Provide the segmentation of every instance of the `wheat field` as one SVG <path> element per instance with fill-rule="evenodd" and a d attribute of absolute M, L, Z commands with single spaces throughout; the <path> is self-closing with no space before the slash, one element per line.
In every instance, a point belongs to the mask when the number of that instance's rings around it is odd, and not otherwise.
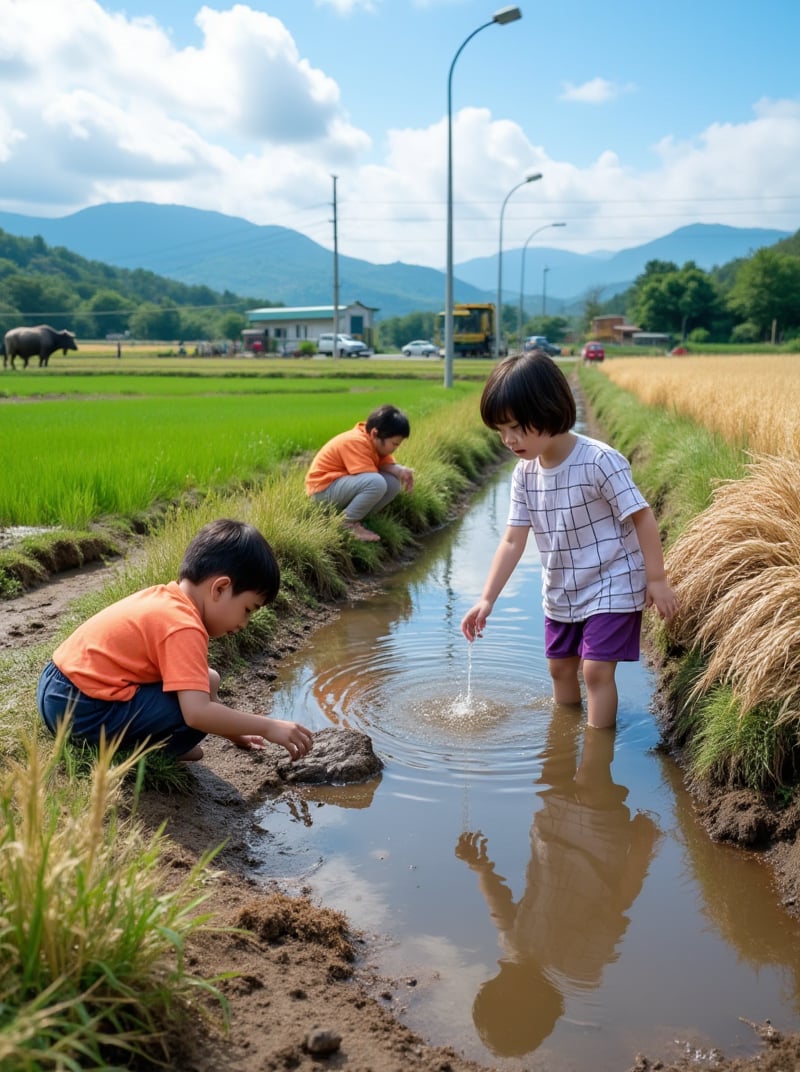
<path fill-rule="evenodd" d="M 643 403 L 686 416 L 716 432 L 733 445 L 740 446 L 754 453 L 794 458 L 800 457 L 800 356 L 789 354 L 766 355 L 692 356 L 627 358 L 606 362 L 602 369 L 613 383 L 636 396 Z"/>

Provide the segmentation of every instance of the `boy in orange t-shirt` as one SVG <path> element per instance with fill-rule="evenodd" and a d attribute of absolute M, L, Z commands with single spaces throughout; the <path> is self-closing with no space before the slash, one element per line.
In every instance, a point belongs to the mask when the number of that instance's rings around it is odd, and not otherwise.
<path fill-rule="evenodd" d="M 410 493 L 414 483 L 413 470 L 397 463 L 392 455 L 410 434 L 410 425 L 406 415 L 394 406 L 384 405 L 373 411 L 364 422 L 360 422 L 351 429 L 336 436 L 323 446 L 315 456 L 307 473 L 305 483 L 307 495 L 317 501 L 326 502 L 344 511 L 344 525 L 357 540 L 373 542 L 380 540 L 380 536 L 361 523 L 368 513 L 381 511 L 402 489 Z"/>
<path fill-rule="evenodd" d="M 209 733 L 225 737 L 242 748 L 261 749 L 267 740 L 284 746 L 294 760 L 303 756 L 312 748 L 312 733 L 298 723 L 273 719 L 228 707 L 218 701 L 219 674 L 208 666 L 208 640 L 245 629 L 253 611 L 275 600 L 280 584 L 279 566 L 267 541 L 255 527 L 235 520 L 221 519 L 203 526 L 187 547 L 177 580 L 147 588 L 108 606 L 79 626 L 56 650 L 40 676 L 36 702 L 45 725 L 53 734 L 64 717 L 69 718 L 71 739 L 97 744 L 101 738 L 122 740 L 126 747 L 146 741 L 163 742 L 165 751 L 184 760 L 202 759 L 201 740 Z"/>

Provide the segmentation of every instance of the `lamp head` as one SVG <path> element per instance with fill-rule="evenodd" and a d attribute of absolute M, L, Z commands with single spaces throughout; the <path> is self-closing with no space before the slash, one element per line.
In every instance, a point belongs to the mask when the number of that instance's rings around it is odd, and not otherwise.
<path fill-rule="evenodd" d="M 528 183 L 539 180 L 543 177 L 541 172 L 537 172 L 530 175 L 526 177 L 525 182 Z"/>
<path fill-rule="evenodd" d="M 515 6 L 508 6 L 497 11 L 493 16 L 492 21 L 499 24 L 504 24 L 515 21 L 521 18 L 522 14 L 519 8 Z"/>

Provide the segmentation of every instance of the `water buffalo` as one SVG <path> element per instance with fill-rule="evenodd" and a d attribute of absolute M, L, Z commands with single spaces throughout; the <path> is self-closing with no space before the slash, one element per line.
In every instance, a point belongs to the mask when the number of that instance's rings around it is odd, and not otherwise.
<path fill-rule="evenodd" d="M 68 330 L 57 331 L 48 325 L 40 325 L 35 327 L 20 327 L 12 329 L 5 334 L 3 350 L 3 368 L 7 367 L 8 362 L 14 369 L 16 356 L 22 358 L 26 369 L 31 357 L 39 355 L 39 367 L 47 367 L 51 354 L 61 348 L 64 354 L 69 350 L 78 350 L 74 334 Z"/>

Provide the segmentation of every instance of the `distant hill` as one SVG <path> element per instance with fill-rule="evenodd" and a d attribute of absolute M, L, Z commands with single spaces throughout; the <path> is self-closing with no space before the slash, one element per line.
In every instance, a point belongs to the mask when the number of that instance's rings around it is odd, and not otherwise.
<path fill-rule="evenodd" d="M 332 304 L 333 255 L 330 251 L 292 229 L 276 226 L 260 226 L 236 217 L 180 206 L 136 202 L 98 205 L 55 220 L 0 212 L 0 228 L 13 235 L 32 237 L 39 234 L 49 246 L 63 246 L 81 256 L 123 268 L 141 268 L 181 282 L 292 305 Z M 695 224 L 643 245 L 615 253 L 577 254 L 529 245 L 525 265 L 525 291 L 529 311 L 541 300 L 543 269 L 547 266 L 547 309 L 552 312 L 577 301 L 591 288 L 599 288 L 601 300 L 626 289 L 650 259 L 673 260 L 680 265 L 691 259 L 706 270 L 789 236 L 789 232 Z M 339 255 L 340 298 L 344 302 L 355 300 L 379 309 L 379 318 L 442 309 L 446 279 L 440 270 L 401 263 L 382 265 Z M 464 262 L 455 266 L 455 300 L 496 300 L 497 258 L 493 256 Z M 515 304 L 519 298 L 522 249 L 506 249 L 503 260 L 504 301 Z"/>
<path fill-rule="evenodd" d="M 548 267 L 547 294 L 557 295 L 566 303 L 571 303 L 592 288 L 601 289 L 600 301 L 627 289 L 649 261 L 655 259 L 676 262 L 679 267 L 691 259 L 706 271 L 735 259 L 748 256 L 756 250 L 787 238 L 791 232 L 757 228 L 737 228 L 716 224 L 691 224 L 650 242 L 614 253 L 576 254 L 559 249 L 528 245 L 525 262 L 525 293 L 541 296 L 544 267 Z M 460 278 L 480 288 L 497 288 L 497 256 L 472 259 L 456 265 L 455 270 Z M 522 249 L 504 249 L 503 260 L 504 300 L 511 303 L 519 300 Z"/>
<path fill-rule="evenodd" d="M 84 257 L 127 268 L 142 268 L 185 283 L 205 285 L 292 306 L 333 304 L 333 253 L 293 230 L 277 226 L 259 226 L 238 218 L 182 206 L 135 202 L 95 206 L 56 220 L 0 212 L 0 229 L 21 236 L 39 235 L 51 246 L 62 245 Z M 442 309 L 445 289 L 444 274 L 434 269 L 404 264 L 379 265 L 340 255 L 338 263 L 341 301 L 357 300 L 379 309 L 381 318 L 417 311 Z M 469 283 L 457 283 L 456 300 L 485 301 L 489 296 Z"/>

